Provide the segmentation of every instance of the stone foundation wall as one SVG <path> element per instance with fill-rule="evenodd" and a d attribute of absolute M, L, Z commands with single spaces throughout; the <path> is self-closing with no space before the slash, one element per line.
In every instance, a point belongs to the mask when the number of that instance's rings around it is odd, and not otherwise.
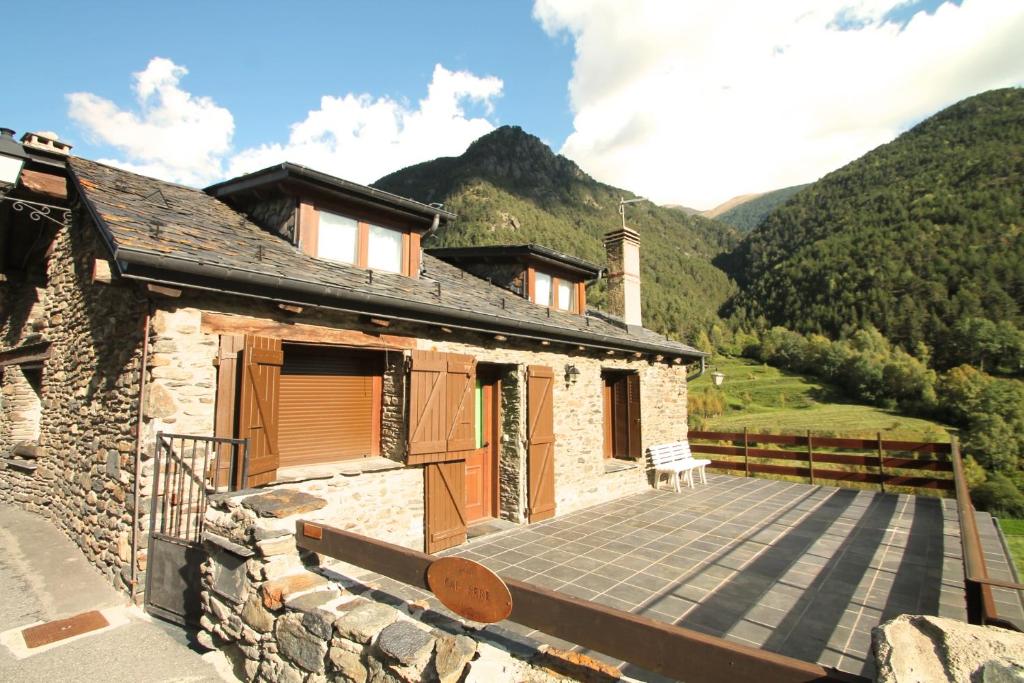
<path fill-rule="evenodd" d="M 331 523 L 328 500 L 304 492 L 284 493 L 280 486 L 267 493 L 217 497 L 207 514 L 206 525 L 210 560 L 204 565 L 200 643 L 225 651 L 243 681 L 314 683 L 329 681 L 430 681 L 476 683 L 523 681 L 543 682 L 566 680 L 554 672 L 570 661 L 543 645 L 533 648 L 519 644 L 515 656 L 501 647 L 503 640 L 490 637 L 479 626 L 446 617 L 424 603 L 381 591 L 362 578 L 359 569 L 297 550 L 293 534 L 298 519 Z M 605 667 L 578 655 L 571 656 L 572 673 L 581 673 L 578 680 L 614 680 Z"/>
<path fill-rule="evenodd" d="M 48 516 L 81 547 L 86 557 L 102 571 L 116 588 L 130 588 L 134 466 L 134 447 L 143 318 L 147 307 L 134 286 L 91 283 L 94 256 L 103 253 L 91 225 L 83 223 L 79 214 L 72 227 L 58 231 L 47 265 L 45 287 L 33 292 L 24 288 L 9 293 L 12 313 L 3 322 L 2 337 L 7 348 L 42 341 L 50 342 L 50 358 L 43 363 L 38 441 L 43 450 L 34 473 L 12 468 L 0 469 L 0 498 Z M 7 430 L 2 445 L 6 450 L 16 435 Z M 5 387 L 16 376 L 14 372 L 5 372 Z"/>

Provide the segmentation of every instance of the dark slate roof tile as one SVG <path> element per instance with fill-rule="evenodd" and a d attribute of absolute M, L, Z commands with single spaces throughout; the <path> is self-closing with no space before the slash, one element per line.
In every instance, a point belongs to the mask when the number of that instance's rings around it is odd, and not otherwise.
<path fill-rule="evenodd" d="M 468 311 L 492 317 L 499 329 L 502 320 L 532 323 L 586 342 L 590 336 L 612 337 L 628 349 L 631 342 L 655 345 L 668 354 L 703 355 L 691 346 L 671 341 L 647 329 L 627 331 L 621 322 L 606 314 L 594 312 L 587 317 L 538 306 L 430 255 L 423 254 L 424 277 L 417 279 L 375 271 L 370 279 L 368 270 L 308 256 L 286 241 L 266 231 L 224 203 L 202 191 L 140 175 L 73 156 L 68 165 L 84 197 L 112 241 L 116 251 L 128 250 L 185 259 L 208 265 L 327 286 L 392 299 L 397 306 L 406 301 L 429 305 L 440 316 Z M 187 275 L 183 274 L 181 284 L 188 285 Z"/>

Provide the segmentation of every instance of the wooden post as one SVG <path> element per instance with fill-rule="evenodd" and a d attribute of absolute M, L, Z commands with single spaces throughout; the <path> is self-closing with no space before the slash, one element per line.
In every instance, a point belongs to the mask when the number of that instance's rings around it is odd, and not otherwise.
<path fill-rule="evenodd" d="M 809 469 L 810 480 L 811 486 L 815 484 L 813 453 L 813 448 L 811 431 L 807 429 L 807 450 Z"/>
<path fill-rule="evenodd" d="M 880 432 L 877 433 L 878 466 L 880 478 L 880 483 L 881 491 L 885 494 L 885 477 L 886 479 L 884 464 L 884 454 L 882 436 Z"/>
<path fill-rule="evenodd" d="M 748 477 L 750 476 L 749 458 L 749 451 L 748 428 L 744 426 L 744 431 L 743 435 L 744 441 L 744 458 L 745 476 Z"/>

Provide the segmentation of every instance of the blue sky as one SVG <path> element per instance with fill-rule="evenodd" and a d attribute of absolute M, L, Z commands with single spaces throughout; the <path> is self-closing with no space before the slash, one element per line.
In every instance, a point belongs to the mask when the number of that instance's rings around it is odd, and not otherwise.
<path fill-rule="evenodd" d="M 8 7 L 7 17 L 21 27 L 4 38 L 13 66 L 6 70 L 1 124 L 18 130 L 51 130 L 75 145 L 75 153 L 174 181 L 200 185 L 287 159 L 364 183 L 411 163 L 462 152 L 473 139 L 502 124 L 520 125 L 581 165 L 590 175 L 662 202 L 708 208 L 735 195 L 810 181 L 896 136 L 909 125 L 970 94 L 1024 82 L 1024 3 L 1001 0 L 913 0 L 809 0 L 682 2 L 675 0 L 560 0 L 464 2 L 58 2 L 44 0 Z"/>

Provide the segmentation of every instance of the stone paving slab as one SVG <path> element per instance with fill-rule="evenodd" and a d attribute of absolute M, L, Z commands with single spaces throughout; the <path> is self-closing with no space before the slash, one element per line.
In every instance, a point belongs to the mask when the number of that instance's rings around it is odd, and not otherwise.
<path fill-rule="evenodd" d="M 707 485 L 677 493 L 664 490 L 646 492 L 544 522 L 476 539 L 447 553 L 480 561 L 504 577 L 513 578 L 734 641 L 870 677 L 875 673 L 869 645 L 871 628 L 904 612 L 965 619 L 959 528 L 954 500 L 866 491 L 710 474 Z M 582 648 L 509 622 L 487 628 L 503 636 L 546 642 L 561 648 Z M 978 519 L 995 577 L 1007 560 L 988 519 Z M 598 653 L 586 653 L 621 667 L 626 674 L 653 681 L 652 675 Z M 408 595 L 410 588 L 380 577 L 385 589 Z"/>

